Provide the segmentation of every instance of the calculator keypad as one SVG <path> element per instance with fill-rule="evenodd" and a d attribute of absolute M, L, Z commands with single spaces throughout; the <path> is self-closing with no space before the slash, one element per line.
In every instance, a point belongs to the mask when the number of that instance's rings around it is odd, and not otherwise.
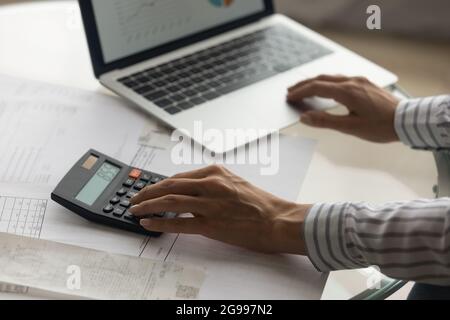
<path fill-rule="evenodd" d="M 116 194 L 103 209 L 104 213 L 110 214 L 117 219 L 123 219 L 132 222 L 138 222 L 139 219 L 127 211 L 131 206 L 130 199 L 143 189 L 148 185 L 157 183 L 163 180 L 163 179 L 157 176 L 153 176 L 152 174 L 144 172 L 138 169 L 132 169 L 129 174 L 129 176 L 123 183 L 121 188 L 116 193 Z M 155 217 L 164 218 L 166 213 L 158 213 L 153 215 Z"/>
<path fill-rule="evenodd" d="M 151 183 L 154 184 L 155 184 L 161 181 L 162 179 L 158 177 L 154 177 L 151 179 Z"/>
<path fill-rule="evenodd" d="M 123 184 L 124 187 L 128 187 L 128 188 L 132 187 L 135 182 L 135 180 L 130 178 L 131 179 L 127 179 Z"/>
<path fill-rule="evenodd" d="M 120 203 L 121 199 L 120 197 L 116 196 L 110 200 L 110 204 L 115 205 L 119 203 Z"/>
<path fill-rule="evenodd" d="M 130 172 L 129 177 L 136 180 L 141 176 L 142 172 L 142 171 L 138 169 L 134 169 Z"/>
<path fill-rule="evenodd" d="M 110 204 L 106 205 L 103 209 L 103 210 L 105 213 L 109 213 L 113 212 L 114 208 L 114 206 Z"/>
<path fill-rule="evenodd" d="M 127 212 L 124 216 L 125 219 L 131 221 L 137 221 L 135 217 L 131 214 Z"/>
<path fill-rule="evenodd" d="M 126 195 L 126 197 L 130 199 L 134 197 L 136 195 L 137 195 L 138 192 L 133 191 L 129 191 Z"/>
<path fill-rule="evenodd" d="M 121 197 L 125 195 L 128 191 L 128 189 L 124 188 L 122 188 L 117 191 L 117 195 Z"/>
<path fill-rule="evenodd" d="M 131 205 L 129 200 L 123 200 L 120 202 L 120 206 L 125 208 L 129 208 Z"/>
<path fill-rule="evenodd" d="M 142 182 L 139 182 L 134 185 L 134 189 L 138 191 L 139 191 L 146 187 L 147 184 L 145 182 L 141 181 Z"/>
<path fill-rule="evenodd" d="M 125 213 L 125 209 L 117 208 L 113 211 L 113 215 L 116 217 L 122 217 Z"/>

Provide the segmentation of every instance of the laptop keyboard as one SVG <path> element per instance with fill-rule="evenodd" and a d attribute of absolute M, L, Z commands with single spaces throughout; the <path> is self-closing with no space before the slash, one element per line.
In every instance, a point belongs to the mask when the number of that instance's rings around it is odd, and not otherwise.
<path fill-rule="evenodd" d="M 282 26 L 274 26 L 249 34 L 178 59 L 143 71 L 118 80 L 122 84 L 166 111 L 168 113 L 174 115 L 204 103 L 307 63 L 332 53 L 330 50 Z"/>

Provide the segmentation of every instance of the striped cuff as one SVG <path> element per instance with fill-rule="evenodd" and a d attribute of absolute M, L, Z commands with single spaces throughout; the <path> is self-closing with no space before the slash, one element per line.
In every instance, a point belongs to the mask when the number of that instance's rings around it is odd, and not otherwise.
<path fill-rule="evenodd" d="M 446 148 L 450 145 L 448 126 L 450 123 L 450 96 L 439 96 L 426 98 L 407 100 L 400 102 L 396 110 L 395 119 L 395 129 L 401 141 L 412 148 L 427 150 Z"/>
<path fill-rule="evenodd" d="M 326 272 L 336 270 L 362 268 L 367 266 L 353 249 L 349 249 L 345 237 L 346 220 L 345 215 L 348 209 L 348 203 L 341 203 L 339 204 L 317 204 L 312 207 L 307 215 L 304 227 L 305 242 L 310 260 L 319 271 Z"/>

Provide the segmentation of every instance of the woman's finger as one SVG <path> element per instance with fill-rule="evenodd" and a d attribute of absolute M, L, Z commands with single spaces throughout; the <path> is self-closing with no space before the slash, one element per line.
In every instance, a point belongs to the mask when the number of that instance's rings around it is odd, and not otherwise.
<path fill-rule="evenodd" d="M 345 76 L 339 75 L 320 75 L 316 77 L 304 80 L 289 88 L 288 89 L 289 92 L 296 90 L 296 89 L 314 81 L 338 82 L 343 82 L 351 80 L 350 79 L 350 78 Z"/>
<path fill-rule="evenodd" d="M 336 100 L 336 101 L 345 105 L 347 101 L 346 96 L 351 93 L 346 92 L 346 86 L 341 83 L 337 83 L 321 81 L 314 81 L 309 83 L 294 90 L 288 94 L 288 102 L 293 103 L 297 103 L 302 100 L 306 98 L 317 96 L 317 97 L 328 98 Z"/>
<path fill-rule="evenodd" d="M 162 197 L 154 199 L 148 200 L 142 202 L 137 205 L 132 206 L 128 211 L 137 217 L 143 217 L 158 213 L 167 212 L 171 212 L 179 214 L 184 213 L 190 213 L 201 214 L 207 210 L 209 206 L 202 199 L 195 197 L 180 195 L 167 195 Z"/>
<path fill-rule="evenodd" d="M 169 194 L 179 195 L 196 196 L 202 194 L 202 185 L 200 180 L 181 178 L 178 179 L 170 178 L 153 185 L 148 186 L 142 190 L 130 200 L 132 204 L 138 204 L 144 201 L 161 197 Z"/>

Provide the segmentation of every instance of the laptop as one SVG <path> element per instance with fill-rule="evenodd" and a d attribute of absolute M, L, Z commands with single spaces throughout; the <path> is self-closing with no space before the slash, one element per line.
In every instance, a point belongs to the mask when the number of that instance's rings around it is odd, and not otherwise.
<path fill-rule="evenodd" d="M 79 0 L 95 75 L 104 86 L 138 106 L 172 128 L 179 129 L 212 152 L 223 153 L 298 122 L 300 115 L 286 103 L 287 88 L 299 81 L 322 74 L 338 74 L 350 76 L 365 76 L 379 86 L 386 87 L 398 81 L 395 75 L 285 16 L 274 13 L 273 0 Z M 213 132 L 224 139 L 204 139 Z M 233 137 L 232 132 L 239 132 L 241 137 Z"/>

